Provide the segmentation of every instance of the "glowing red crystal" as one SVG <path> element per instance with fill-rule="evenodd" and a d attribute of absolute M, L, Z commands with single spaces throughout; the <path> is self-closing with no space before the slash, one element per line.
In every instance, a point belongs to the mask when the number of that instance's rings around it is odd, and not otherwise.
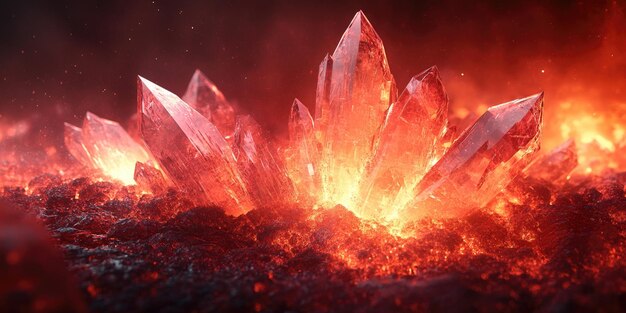
<path fill-rule="evenodd" d="M 133 174 L 136 161 L 145 162 L 150 161 L 150 157 L 147 152 L 141 145 L 134 141 L 121 125 L 116 122 L 101 118 L 88 111 L 83 122 L 83 129 L 67 124 L 65 127 L 65 139 L 66 145 L 71 154 L 84 165 L 98 169 L 104 174 L 110 177 L 121 181 L 126 184 L 135 184 Z"/>
<path fill-rule="evenodd" d="M 200 70 L 196 70 L 193 75 L 189 83 L 186 91 L 182 98 L 187 103 L 213 123 L 224 137 L 230 140 L 234 132 L 237 112 L 236 108 L 228 102 L 223 94 L 212 81 L 207 78 Z"/>
<path fill-rule="evenodd" d="M 315 139 L 313 120 L 309 111 L 298 99 L 295 99 L 292 106 L 288 125 L 289 135 L 289 144 L 285 152 L 285 159 L 288 171 L 288 175 L 295 185 L 300 196 L 310 199 L 314 197 L 316 192 L 319 187 L 319 174 L 317 169 L 319 156 L 318 144 Z"/>
<path fill-rule="evenodd" d="M 154 167 L 148 164 L 140 162 L 137 162 L 135 168 L 134 174 L 134 178 L 138 186 L 143 191 L 148 191 L 157 194 L 165 191 L 168 187 L 168 183 L 162 172 Z"/>
<path fill-rule="evenodd" d="M 537 179 L 541 179 L 545 181 L 554 183 L 567 177 L 578 165 L 578 161 L 576 145 L 574 140 L 571 139 L 566 141 L 548 153 L 544 155 L 530 165 L 525 171 L 527 175 Z"/>
<path fill-rule="evenodd" d="M 372 139 L 384 118 L 385 112 L 396 96 L 395 82 L 389 68 L 383 44 L 375 30 L 362 12 L 358 12 L 345 32 L 331 57 L 326 57 L 320 66 L 316 104 L 316 114 L 315 125 L 318 139 L 322 148 L 319 168 L 322 180 L 322 202 L 347 205 L 352 202 L 357 188 L 355 183 L 360 177 L 371 150 Z"/>
<path fill-rule="evenodd" d="M 84 145 L 83 138 L 82 129 L 68 123 L 64 123 L 64 142 L 67 149 L 73 157 L 83 165 L 91 168 L 95 168 L 95 166 L 91 160 L 89 153 Z"/>
<path fill-rule="evenodd" d="M 264 206 L 289 203 L 295 198 L 293 185 L 287 175 L 282 162 L 278 156 L 275 148 L 268 137 L 263 131 L 261 127 L 252 117 L 246 115 L 238 117 L 234 140 L 233 150 L 236 157 L 239 170 L 254 203 L 260 206 Z"/>
<path fill-rule="evenodd" d="M 537 151 L 539 147 L 538 139 L 540 134 L 542 120 L 543 92 L 532 96 L 491 107 L 469 128 L 458 138 L 443 157 L 433 166 L 415 188 L 416 199 L 404 212 L 409 218 L 431 213 L 443 216 L 451 216 L 462 214 L 467 210 L 482 206 L 504 188 L 518 174 L 528 165 L 529 155 Z"/>
<path fill-rule="evenodd" d="M 237 169 L 235 158 L 231 149 L 216 127 L 207 119 L 174 94 L 139 76 L 138 83 L 138 109 L 140 113 L 139 123 L 142 137 L 155 158 L 171 180 L 182 190 L 188 193 L 197 204 L 214 204 L 225 208 L 227 213 L 237 215 L 248 211 L 252 206 L 242 179 Z"/>
<path fill-rule="evenodd" d="M 391 105 L 379 132 L 375 139 L 373 147 L 373 154 L 366 166 L 363 177 L 359 187 L 358 208 L 360 216 L 372 218 L 381 217 L 392 217 L 396 211 L 404 207 L 413 197 L 413 189 L 428 169 L 440 156 L 442 139 L 446 133 L 448 104 L 448 98 L 436 67 L 431 67 L 411 80 L 397 101 Z"/>

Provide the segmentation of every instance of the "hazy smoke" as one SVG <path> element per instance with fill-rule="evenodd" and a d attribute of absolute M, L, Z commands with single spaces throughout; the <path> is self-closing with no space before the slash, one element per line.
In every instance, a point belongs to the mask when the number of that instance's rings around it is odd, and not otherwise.
<path fill-rule="evenodd" d="M 33 115 L 54 116 L 74 122 L 90 110 L 104 117 L 125 120 L 135 109 L 135 76 L 140 74 L 177 93 L 181 93 L 195 68 L 200 68 L 233 100 L 256 115 L 262 124 L 275 132 L 284 130 L 291 101 L 297 97 L 312 110 L 318 65 L 326 52 L 332 51 L 355 12 L 362 8 L 385 42 L 389 59 L 398 84 L 403 88 L 411 76 L 434 64 L 439 66 L 455 108 L 494 104 L 546 90 L 546 120 L 559 112 L 549 105 L 572 91 L 597 97 L 599 107 L 624 96 L 626 66 L 623 5 L 615 1 L 555 1 L 547 5 L 544 1 L 459 1 L 442 1 L 373 1 L 365 5 L 355 1 L 316 1 L 309 3 L 286 1 L 213 1 L 209 2 L 187 1 L 94 1 L 14 2 L 0 4 L 0 43 L 0 114 L 6 119 Z"/>

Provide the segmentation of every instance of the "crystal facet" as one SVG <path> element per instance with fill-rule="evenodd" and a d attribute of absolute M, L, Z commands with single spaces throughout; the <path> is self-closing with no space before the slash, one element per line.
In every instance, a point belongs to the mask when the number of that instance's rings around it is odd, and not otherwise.
<path fill-rule="evenodd" d="M 138 85 L 138 108 L 141 113 L 139 122 L 143 139 L 162 169 L 166 172 L 169 178 L 181 189 L 187 192 L 197 204 L 212 204 L 221 206 L 230 214 L 237 215 L 246 212 L 251 209 L 251 204 L 242 179 L 236 167 L 236 161 L 232 151 L 228 144 L 213 124 L 174 94 L 139 76 Z"/>
<path fill-rule="evenodd" d="M 566 141 L 554 149 L 531 164 L 525 171 L 528 176 L 548 182 L 557 182 L 568 176 L 578 165 L 578 159 L 575 141 L 571 139 Z"/>
<path fill-rule="evenodd" d="M 126 184 L 135 184 L 133 174 L 136 161 L 145 162 L 150 161 L 150 156 L 142 146 L 133 140 L 127 132 L 116 122 L 101 118 L 88 111 L 83 122 L 82 129 L 66 123 L 65 128 L 65 142 L 68 149 L 72 155 L 84 165 L 98 169 L 104 174 L 108 176 L 121 181 Z"/>
<path fill-rule="evenodd" d="M 288 171 L 288 175 L 291 179 L 296 187 L 299 195 L 311 199 L 319 187 L 319 175 L 317 167 L 319 157 L 318 152 L 318 145 L 315 139 L 313 120 L 309 111 L 298 99 L 295 99 L 292 106 L 288 125 L 289 135 L 289 144 L 285 154 L 285 159 Z"/>
<path fill-rule="evenodd" d="M 82 129 L 68 123 L 64 123 L 64 142 L 66 147 L 72 156 L 77 160 L 83 165 L 91 168 L 95 168 L 95 166 L 91 160 L 89 153 L 84 145 Z"/>
<path fill-rule="evenodd" d="M 451 216 L 462 214 L 467 210 L 484 205 L 506 186 L 528 163 L 529 155 L 537 151 L 539 147 L 538 141 L 542 122 L 543 92 L 532 96 L 491 107 L 469 128 L 460 136 L 438 162 L 433 166 L 416 187 L 415 192 L 417 197 L 404 213 L 408 217 L 420 216 L 428 212 L 438 215 Z"/>
<path fill-rule="evenodd" d="M 352 203 L 357 187 L 354 181 L 358 181 L 370 153 L 373 138 L 385 116 L 386 111 L 395 98 L 396 94 L 395 83 L 388 65 L 383 43 L 363 13 L 358 12 L 345 32 L 331 57 L 326 57 L 320 66 L 316 104 L 316 131 L 322 147 L 320 165 L 322 184 L 321 202 L 348 205 Z"/>
<path fill-rule="evenodd" d="M 440 146 L 446 133 L 448 104 L 448 97 L 442 84 L 436 67 L 432 67 L 422 73 L 412 78 L 404 91 L 396 102 L 390 106 L 385 119 L 374 141 L 373 154 L 366 166 L 360 187 L 357 207 L 361 216 L 372 218 L 379 216 L 393 216 L 396 211 L 402 208 L 412 199 L 414 187 L 424 175 L 426 171 L 439 157 L 443 150 Z"/>
<path fill-rule="evenodd" d="M 231 139 L 234 132 L 237 112 L 236 108 L 226 100 L 226 98 L 213 82 L 206 77 L 200 70 L 196 70 L 193 75 L 189 83 L 186 91 L 182 98 L 187 103 L 204 116 L 215 125 L 220 132 L 227 140 Z"/>
<path fill-rule="evenodd" d="M 251 116 L 238 116 L 233 148 L 242 177 L 253 200 L 259 206 L 264 206 L 289 203 L 294 199 L 294 189 L 292 184 L 288 177 L 281 161 L 278 156 L 275 148 L 258 123 Z"/>
<path fill-rule="evenodd" d="M 139 188 L 143 189 L 143 191 L 148 191 L 154 193 L 160 193 L 166 190 L 168 186 L 168 183 L 161 171 L 150 165 L 142 162 L 137 162 L 135 168 L 134 174 L 134 178 Z"/>

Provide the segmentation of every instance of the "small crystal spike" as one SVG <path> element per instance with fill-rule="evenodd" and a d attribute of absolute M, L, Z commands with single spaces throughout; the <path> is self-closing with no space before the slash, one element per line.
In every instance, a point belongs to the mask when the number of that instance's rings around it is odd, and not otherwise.
<path fill-rule="evenodd" d="M 454 216 L 465 212 L 470 209 L 483 206 L 505 187 L 528 163 L 531 155 L 539 149 L 538 140 L 541 128 L 543 104 L 543 93 L 491 107 L 469 128 L 460 136 L 438 162 L 433 166 L 415 188 L 416 200 L 407 207 L 406 217 L 417 217 L 428 212 L 443 216 Z"/>
<path fill-rule="evenodd" d="M 83 122 L 82 133 L 83 143 L 87 150 L 91 160 L 95 167 L 99 169 L 106 175 L 119 180 L 126 184 L 134 184 L 134 169 L 136 161 L 143 162 L 150 160 L 150 156 L 144 148 L 132 139 L 122 126 L 116 122 L 101 118 L 92 113 L 87 112 Z"/>
<path fill-rule="evenodd" d="M 320 166 L 320 172 L 322 180 L 322 203 L 350 205 L 358 188 L 354 182 L 359 180 L 364 166 L 369 156 L 373 138 L 385 116 L 386 111 L 395 98 L 396 94 L 395 83 L 388 65 L 383 43 L 363 13 L 358 12 L 343 35 L 332 57 L 326 57 L 320 66 L 316 104 L 316 135 L 322 146 Z"/>
<path fill-rule="evenodd" d="M 397 102 L 391 105 L 381 128 L 374 142 L 373 154 L 367 164 L 360 187 L 358 208 L 361 216 L 370 218 L 393 216 L 394 212 L 403 207 L 413 198 L 413 190 L 415 186 L 424 175 L 427 169 L 439 158 L 443 148 L 439 146 L 446 132 L 448 104 L 448 98 L 436 67 L 431 67 L 411 80 Z"/>
<path fill-rule="evenodd" d="M 182 98 L 187 103 L 203 115 L 216 126 L 222 135 L 229 139 L 231 138 L 234 132 L 236 116 L 237 111 L 234 106 L 229 103 L 221 92 L 214 83 L 207 78 L 200 70 L 196 70 L 193 75 L 189 83 L 186 91 Z"/>
<path fill-rule="evenodd" d="M 318 79 L 317 83 L 316 96 L 315 121 L 315 134 L 319 142 L 325 142 L 328 128 L 328 121 L 330 117 L 330 103 L 329 99 L 332 79 L 332 66 L 333 62 L 332 57 L 327 53 L 319 67 Z"/>
<path fill-rule="evenodd" d="M 90 168 L 95 168 L 95 166 L 91 160 L 89 153 L 84 145 L 83 138 L 82 129 L 68 123 L 64 123 L 64 142 L 66 147 L 72 156 L 77 160 L 83 165 Z"/>
<path fill-rule="evenodd" d="M 161 171 L 148 164 L 140 162 L 137 162 L 135 168 L 134 174 L 134 178 L 139 188 L 156 194 L 164 192 L 167 188 L 168 184 Z"/>
<path fill-rule="evenodd" d="M 197 204 L 212 204 L 224 207 L 227 213 L 235 215 L 247 212 L 252 206 L 241 178 L 236 166 L 236 161 L 232 151 L 228 144 L 213 124 L 174 94 L 139 76 L 138 83 L 138 109 L 140 113 L 139 124 L 144 141 L 161 167 L 172 181 L 181 189 L 187 192 Z"/>
<path fill-rule="evenodd" d="M 566 141 L 554 149 L 531 164 L 525 171 L 527 175 L 537 179 L 541 179 L 550 182 L 556 182 L 568 176 L 578 164 L 577 151 L 575 141 L 571 139 Z"/>
<path fill-rule="evenodd" d="M 285 157 L 287 165 L 287 172 L 297 189 L 300 196 L 305 196 L 310 199 L 314 196 L 316 191 L 319 186 L 319 174 L 317 173 L 318 151 L 318 145 L 315 139 L 313 120 L 308 109 L 296 98 L 292 105 L 288 127 L 289 131 L 289 145 L 285 153 Z"/>
<path fill-rule="evenodd" d="M 282 163 L 278 157 L 276 150 L 262 130 L 260 125 L 250 116 L 240 116 L 238 117 L 234 140 L 234 151 L 242 177 L 253 200 L 259 206 L 263 206 L 290 203 L 294 198 L 294 189 L 292 184 L 287 175 Z"/>

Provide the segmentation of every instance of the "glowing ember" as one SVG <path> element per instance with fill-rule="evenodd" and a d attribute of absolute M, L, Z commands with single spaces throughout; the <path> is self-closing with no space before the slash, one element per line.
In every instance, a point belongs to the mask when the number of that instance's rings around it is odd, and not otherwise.
<path fill-rule="evenodd" d="M 112 178 L 117 179 L 126 184 L 134 184 L 134 179 L 133 175 L 136 162 L 146 162 L 150 160 L 149 154 L 145 151 L 143 147 L 134 141 L 126 131 L 116 122 L 101 118 L 92 113 L 88 112 L 84 118 L 82 130 L 79 128 L 69 124 L 65 124 L 65 142 L 71 154 L 86 167 L 92 167 L 100 170 L 106 175 Z"/>

